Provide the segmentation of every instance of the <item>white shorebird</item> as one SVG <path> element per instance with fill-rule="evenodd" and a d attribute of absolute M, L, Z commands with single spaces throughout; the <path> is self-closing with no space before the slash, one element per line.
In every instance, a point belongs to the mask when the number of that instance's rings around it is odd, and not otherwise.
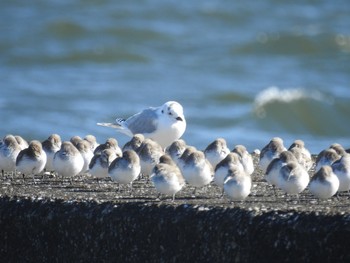
<path fill-rule="evenodd" d="M 170 155 L 170 156 L 177 165 L 179 164 L 179 160 L 186 149 L 187 146 L 185 141 L 181 139 L 174 141 L 170 146 L 166 148 L 166 153 Z"/>
<path fill-rule="evenodd" d="M 326 165 L 330 165 L 330 166 L 336 161 L 340 159 L 341 157 L 333 148 L 329 148 L 320 152 L 317 157 L 316 160 L 315 172 L 317 172 L 322 166 Z"/>
<path fill-rule="evenodd" d="M 227 156 L 230 151 L 228 147 L 227 146 L 226 140 L 222 138 L 218 138 L 216 139 L 208 145 L 204 151 L 205 156 L 207 160 L 211 163 L 212 167 L 215 168 L 217 164 L 221 161 Z"/>
<path fill-rule="evenodd" d="M 65 177 L 69 177 L 71 178 L 77 175 L 82 171 L 84 164 L 84 160 L 77 148 L 69 141 L 63 141 L 60 150 L 55 153 L 53 161 L 53 167 L 56 172 L 64 178 Z"/>
<path fill-rule="evenodd" d="M 60 150 L 61 146 L 62 143 L 61 138 L 58 134 L 51 134 L 47 139 L 42 142 L 42 147 L 46 154 L 47 155 L 47 159 L 46 163 L 45 168 L 46 171 L 50 172 L 54 171 L 53 164 L 53 159 L 56 152 Z"/>
<path fill-rule="evenodd" d="M 147 138 L 152 139 L 160 144 L 164 149 L 174 141 L 180 138 L 184 134 L 186 127 L 186 122 L 183 111 L 182 105 L 174 101 L 169 101 L 158 107 L 150 107 L 126 119 L 116 119 L 116 123 L 97 123 L 97 125 L 115 128 L 119 131 L 131 137 L 136 134 L 143 134 Z"/>
<path fill-rule="evenodd" d="M 108 169 L 108 175 L 113 179 L 111 180 L 115 181 L 120 184 L 126 184 L 124 185 L 130 184 L 130 187 L 132 187 L 132 182 L 140 175 L 141 171 L 140 159 L 136 152 L 133 150 L 125 150 L 122 156 L 117 158 L 113 160 Z"/>
<path fill-rule="evenodd" d="M 99 142 L 98 144 L 96 137 L 93 135 L 89 134 L 85 136 L 83 140 L 85 140 L 89 142 L 90 143 L 92 152 L 94 152 L 94 150 L 99 146 Z"/>
<path fill-rule="evenodd" d="M 305 190 L 305 189 L 308 185 L 310 180 L 309 174 L 307 172 L 304 167 L 302 167 L 299 163 L 295 161 L 291 161 L 282 167 L 280 170 L 277 181 L 277 187 L 278 187 L 288 194 L 294 195 L 293 194 L 298 196 L 298 194 Z"/>
<path fill-rule="evenodd" d="M 106 178 L 109 176 L 108 171 L 110 165 L 117 156 L 114 150 L 110 148 L 109 149 L 105 149 L 98 153 L 94 154 L 94 155 L 89 165 L 89 172 L 93 177 L 97 179 L 97 180 L 99 184 L 99 179 Z"/>
<path fill-rule="evenodd" d="M 110 149 L 115 152 L 116 155 L 118 156 L 122 156 L 122 151 L 118 144 L 118 141 L 114 138 L 108 138 L 105 143 L 101 144 L 96 147 L 94 151 L 94 155 L 99 154 L 104 150 L 106 149 Z"/>
<path fill-rule="evenodd" d="M 21 149 L 22 150 L 28 148 L 29 145 L 28 142 L 19 135 L 16 135 L 14 136 Z"/>
<path fill-rule="evenodd" d="M 295 140 L 288 149 L 288 150 L 292 152 L 296 158 L 299 164 L 300 164 L 308 171 L 310 170 L 313 164 L 312 157 L 309 151 L 305 146 L 305 145 L 304 141 L 300 140 Z"/>
<path fill-rule="evenodd" d="M 262 149 L 260 155 L 259 164 L 264 174 L 270 162 L 274 159 L 279 157 L 280 153 L 287 150 L 284 146 L 283 144 L 283 140 L 279 137 L 275 137 Z"/>
<path fill-rule="evenodd" d="M 32 140 L 29 145 L 28 148 L 24 149 L 20 152 L 19 153 L 16 160 L 16 167 L 17 171 L 24 175 L 32 175 L 33 179 L 34 184 L 35 180 L 34 176 L 40 173 L 44 170 L 47 158 L 45 151 L 42 149 L 42 145 L 39 141 L 35 140 Z"/>
<path fill-rule="evenodd" d="M 141 145 L 145 138 L 144 137 L 142 134 L 135 134 L 130 141 L 126 142 L 123 147 L 122 150 L 124 151 L 128 150 L 132 150 L 136 152 L 138 152 L 137 151 Z"/>
<path fill-rule="evenodd" d="M 228 173 L 229 169 L 236 167 L 240 170 L 244 171 L 244 168 L 240 160 L 240 156 L 236 153 L 234 152 L 230 152 L 221 162 L 217 164 L 215 168 L 214 179 L 214 183 L 222 189 L 223 189 L 225 179 Z"/>
<path fill-rule="evenodd" d="M 145 139 L 139 148 L 137 152 L 138 156 L 139 155 L 141 167 L 141 173 L 145 176 L 146 174 L 148 177 L 151 173 L 154 166 L 158 163 L 160 158 L 164 153 L 164 152 L 161 146 L 156 142 L 151 139 Z"/>
<path fill-rule="evenodd" d="M 338 177 L 339 181 L 339 187 L 338 192 L 350 191 L 350 154 L 346 153 L 340 158 L 340 159 L 332 164 L 332 167 L 334 174 Z"/>
<path fill-rule="evenodd" d="M 236 145 L 234 149 L 231 151 L 238 154 L 240 158 L 240 162 L 241 162 L 244 168 L 244 170 L 248 175 L 252 175 L 254 171 L 255 168 L 254 167 L 253 159 L 251 155 L 247 150 L 245 146 L 241 145 Z"/>
<path fill-rule="evenodd" d="M 84 164 L 80 174 L 83 174 L 88 173 L 89 167 L 89 165 L 94 155 L 93 151 L 93 147 L 92 147 L 90 142 L 86 140 L 80 140 L 76 146 L 76 147 L 80 153 L 84 160 Z"/>
<path fill-rule="evenodd" d="M 225 194 L 233 201 L 241 201 L 245 199 L 250 193 L 251 191 L 252 181 L 250 175 L 249 175 L 243 170 L 237 167 L 233 167 L 228 170 L 228 173 L 223 186 Z"/>
<path fill-rule="evenodd" d="M 194 151 L 184 160 L 184 164 L 182 168 L 182 174 L 188 184 L 195 187 L 193 194 L 195 196 L 196 188 L 205 186 L 209 184 L 213 179 L 214 173 L 214 169 L 210 163 L 205 157 L 204 153 L 201 151 Z"/>
<path fill-rule="evenodd" d="M 169 155 L 163 155 L 160 159 L 159 163 L 153 168 L 150 178 L 157 191 L 161 194 L 167 195 L 171 195 L 173 202 L 175 199 L 175 194 L 183 188 L 185 184 L 185 180 L 182 175 L 180 170 L 176 164 Z"/>
<path fill-rule="evenodd" d="M 279 157 L 272 160 L 266 170 L 264 178 L 270 185 L 277 186 L 278 182 L 278 179 L 281 168 L 290 162 L 297 162 L 297 160 L 293 153 L 289 151 L 283 151 L 279 156 Z"/>
<path fill-rule="evenodd" d="M 311 193 L 315 196 L 320 199 L 327 199 L 335 195 L 339 188 L 339 181 L 338 177 L 334 174 L 332 168 L 329 166 L 322 166 L 315 174 L 311 179 L 309 186 L 309 189 Z"/>
<path fill-rule="evenodd" d="M 16 140 L 14 136 L 9 134 L 4 137 L 2 141 L 0 141 L 0 170 L 2 171 L 2 175 L 4 176 L 4 172 L 11 172 L 15 173 L 16 165 L 16 159 L 21 149 Z"/>

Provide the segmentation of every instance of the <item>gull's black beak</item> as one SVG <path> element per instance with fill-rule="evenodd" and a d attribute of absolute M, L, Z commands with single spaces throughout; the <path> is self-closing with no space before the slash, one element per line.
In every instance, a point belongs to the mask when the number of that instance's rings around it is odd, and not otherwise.
<path fill-rule="evenodd" d="M 180 121 L 184 121 L 183 120 L 181 117 L 177 117 L 176 120 Z"/>

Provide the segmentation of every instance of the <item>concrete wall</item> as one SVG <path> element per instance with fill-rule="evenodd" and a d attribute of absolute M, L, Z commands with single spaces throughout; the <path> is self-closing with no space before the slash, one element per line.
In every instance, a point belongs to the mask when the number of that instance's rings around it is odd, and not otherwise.
<path fill-rule="evenodd" d="M 175 206 L 140 203 L 130 203 L 118 204 L 109 202 L 100 204 L 95 202 L 71 202 L 56 200 L 36 200 L 2 197 L 0 201 L 0 254 L 1 262 L 152 262 L 304 262 L 331 262 L 350 262 L 350 216 L 346 214 L 324 215 L 326 214 L 269 211 L 249 211 L 238 208 L 207 207 L 188 205 Z"/>

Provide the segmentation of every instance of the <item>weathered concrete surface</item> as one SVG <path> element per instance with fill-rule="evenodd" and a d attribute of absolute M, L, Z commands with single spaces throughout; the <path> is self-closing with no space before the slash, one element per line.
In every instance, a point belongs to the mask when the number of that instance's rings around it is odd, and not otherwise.
<path fill-rule="evenodd" d="M 97 262 L 140 262 L 181 262 L 185 261 L 208 262 L 315 262 L 350 262 L 350 202 L 347 195 L 324 201 L 317 201 L 307 190 L 301 194 L 299 200 L 292 196 L 286 196 L 280 190 L 275 198 L 272 189 L 263 181 L 259 169 L 253 176 L 254 185 L 251 194 L 244 202 L 232 203 L 225 197 L 220 199 L 221 191 L 214 185 L 200 191 L 196 197 L 192 197 L 192 188 L 187 187 L 179 193 L 174 203 L 168 197 L 156 198 L 157 194 L 152 185 L 145 179 L 135 182 L 132 194 L 126 187 L 117 191 L 118 186 L 107 179 L 99 183 L 85 176 L 75 179 L 71 184 L 68 179 L 64 181 L 53 177 L 37 178 L 35 185 L 30 177 L 23 180 L 19 175 L 12 179 L 5 177 L 0 180 L 0 257 L 3 262 Z"/>

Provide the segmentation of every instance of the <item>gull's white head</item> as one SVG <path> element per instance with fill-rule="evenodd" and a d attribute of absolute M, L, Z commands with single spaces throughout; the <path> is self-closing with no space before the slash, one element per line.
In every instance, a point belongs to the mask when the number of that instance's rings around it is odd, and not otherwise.
<path fill-rule="evenodd" d="M 182 105 L 177 102 L 173 101 L 167 101 L 161 108 L 161 114 L 162 114 L 169 117 L 169 118 L 175 122 L 181 122 L 186 123 L 185 117 L 184 116 L 183 109 Z"/>

